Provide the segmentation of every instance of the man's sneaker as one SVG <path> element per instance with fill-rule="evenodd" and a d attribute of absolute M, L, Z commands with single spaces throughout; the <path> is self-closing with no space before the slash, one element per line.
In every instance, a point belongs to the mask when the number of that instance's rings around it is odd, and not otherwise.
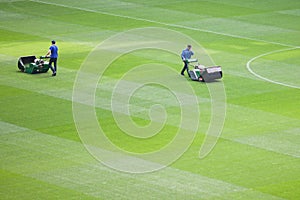
<path fill-rule="evenodd" d="M 56 76 L 56 72 L 55 71 L 52 75 L 52 76 Z"/>
<path fill-rule="evenodd" d="M 185 74 L 181 73 L 182 76 L 185 76 L 183 75 Z"/>

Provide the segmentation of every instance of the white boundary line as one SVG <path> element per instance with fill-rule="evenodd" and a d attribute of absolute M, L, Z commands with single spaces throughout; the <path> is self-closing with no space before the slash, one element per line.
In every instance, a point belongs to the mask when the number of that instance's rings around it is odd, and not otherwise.
<path fill-rule="evenodd" d="M 73 6 L 70 6 L 62 4 L 46 2 L 38 0 L 30 0 L 28 1 L 44 4 L 51 5 L 68 8 L 75 9 L 83 11 L 96 13 L 108 15 L 118 17 L 136 20 L 141 21 L 149 22 L 176 28 L 179 28 L 191 30 L 202 32 L 210 33 L 235 38 L 243 39 L 253 41 L 260 42 L 277 45 L 288 47 L 299 48 L 299 46 L 295 46 L 281 43 L 278 42 L 268 41 L 260 39 L 253 38 L 236 35 L 225 33 L 219 32 L 203 29 L 195 28 L 187 26 L 174 24 L 161 22 L 153 20 L 136 17 L 127 16 L 125 15 L 115 14 L 103 11 L 99 11 L 90 9 L 77 7 Z"/>
<path fill-rule="evenodd" d="M 259 78 L 268 82 L 284 86 L 293 88 L 300 89 L 300 87 L 298 86 L 291 85 L 272 80 L 264 77 L 256 73 L 252 70 L 250 66 L 252 62 L 259 58 L 263 57 L 264 56 L 280 52 L 288 51 L 297 49 L 300 47 L 293 47 L 295 48 L 291 48 L 285 49 L 277 50 L 265 53 L 257 56 L 249 60 L 246 65 L 248 71 L 255 76 Z"/>

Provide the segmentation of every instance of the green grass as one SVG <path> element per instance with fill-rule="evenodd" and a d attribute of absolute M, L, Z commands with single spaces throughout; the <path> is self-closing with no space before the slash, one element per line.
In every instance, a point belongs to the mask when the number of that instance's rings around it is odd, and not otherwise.
<path fill-rule="evenodd" d="M 299 88 L 300 2 L 292 0 L 285 1 L 273 0 L 250 1 L 230 0 L 183 1 L 177 0 L 158 1 L 136 0 L 87 1 L 57 0 L 34 1 L 0 0 L 0 128 L 1 180 L 0 191 L 1 199 L 300 199 L 300 89 L 267 82 L 256 77 L 247 70 L 246 63 L 252 58 L 265 53 L 297 46 L 298 49 L 279 52 L 260 57 L 251 63 L 251 69 L 261 76 L 281 83 L 295 86 Z M 146 174 L 126 174 L 106 167 L 93 158 L 83 146 L 77 132 L 72 113 L 72 93 L 77 71 L 89 53 L 101 42 L 117 33 L 132 29 L 155 26 L 172 29 L 190 36 L 206 48 L 215 63 L 223 67 L 224 76 L 222 80 L 226 88 L 227 108 L 225 123 L 221 136 L 212 152 L 203 159 L 199 159 L 199 151 L 209 125 L 211 114 L 210 96 L 206 85 L 191 81 L 178 75 L 171 78 L 179 84 L 187 81 L 194 89 L 199 101 L 198 105 L 201 111 L 199 129 L 192 144 L 182 157 L 163 170 Z M 165 88 L 155 85 L 151 85 L 138 89 L 130 100 L 131 118 L 136 125 L 145 126 L 151 122 L 147 112 L 152 105 L 160 103 L 164 106 L 169 117 L 165 126 L 157 135 L 146 139 L 134 138 L 127 135 L 118 127 L 111 111 L 110 102 L 114 86 L 129 69 L 142 64 L 159 63 L 167 65 L 179 72 L 182 66 L 178 55 L 156 50 L 141 50 L 124 55 L 111 64 L 98 86 L 96 94 L 96 112 L 98 120 L 106 135 L 114 144 L 127 151 L 138 153 L 156 151 L 168 144 L 179 128 L 180 108 L 175 99 Z M 58 76 L 52 79 L 50 73 L 33 75 L 17 72 L 17 58 L 26 55 L 45 55 L 52 39 L 56 40 L 60 49 Z M 196 55 L 200 60 L 202 55 Z"/>

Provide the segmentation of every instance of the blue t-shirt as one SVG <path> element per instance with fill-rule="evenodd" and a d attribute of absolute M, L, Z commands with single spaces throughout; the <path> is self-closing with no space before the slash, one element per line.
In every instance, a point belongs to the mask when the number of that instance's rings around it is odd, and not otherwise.
<path fill-rule="evenodd" d="M 182 60 L 186 60 L 191 58 L 192 55 L 194 55 L 193 51 L 186 49 L 185 48 L 182 52 L 181 56 Z"/>
<path fill-rule="evenodd" d="M 51 45 L 49 49 L 51 52 L 50 58 L 57 58 L 58 56 L 58 47 L 56 45 L 52 45 L 52 47 Z"/>

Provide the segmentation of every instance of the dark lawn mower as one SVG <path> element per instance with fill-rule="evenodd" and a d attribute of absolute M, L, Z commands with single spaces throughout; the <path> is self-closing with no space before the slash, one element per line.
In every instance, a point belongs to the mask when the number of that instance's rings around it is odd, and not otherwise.
<path fill-rule="evenodd" d="M 215 80 L 217 79 L 221 79 L 223 75 L 222 76 L 222 71 L 221 66 L 217 66 L 205 67 L 204 65 L 200 65 L 198 62 L 198 59 L 189 59 L 188 61 L 187 59 L 188 65 L 188 66 L 192 66 L 193 68 L 191 71 L 189 68 L 188 74 L 189 72 L 189 77 L 194 81 L 206 82 L 210 82 Z M 192 63 L 195 63 L 193 66 Z"/>
<path fill-rule="evenodd" d="M 18 67 L 20 70 L 20 71 L 31 74 L 42 73 L 46 73 L 49 69 L 49 62 L 44 60 L 48 58 L 48 57 L 39 56 L 41 57 L 38 60 L 36 56 L 23 56 L 25 57 L 20 57 L 18 60 Z"/>

